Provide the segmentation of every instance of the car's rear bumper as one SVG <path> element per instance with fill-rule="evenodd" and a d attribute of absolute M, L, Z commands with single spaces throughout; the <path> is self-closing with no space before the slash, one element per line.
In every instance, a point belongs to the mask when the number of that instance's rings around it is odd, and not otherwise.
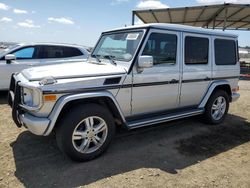
<path fill-rule="evenodd" d="M 232 93 L 232 102 L 233 102 L 239 99 L 240 95 L 239 93 Z"/>
<path fill-rule="evenodd" d="M 27 113 L 25 113 L 20 115 L 19 114 L 19 119 L 21 124 L 26 127 L 29 131 L 36 135 L 44 135 L 45 132 L 49 125 L 50 121 L 50 120 L 46 118 L 36 117 Z"/>

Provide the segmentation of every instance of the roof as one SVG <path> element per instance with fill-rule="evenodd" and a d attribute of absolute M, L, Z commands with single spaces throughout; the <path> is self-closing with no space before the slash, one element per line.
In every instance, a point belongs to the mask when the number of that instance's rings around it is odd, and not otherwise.
<path fill-rule="evenodd" d="M 175 31 L 183 31 L 195 33 L 202 34 L 213 35 L 222 36 L 233 37 L 235 38 L 239 36 L 237 35 L 221 31 L 218 31 L 210 30 L 202 28 L 189 26 L 177 24 L 173 24 L 157 23 L 151 23 L 152 24 L 133 25 L 135 26 L 124 27 L 111 30 L 104 32 L 105 33 L 117 31 L 124 30 L 139 29 L 154 28 L 159 29 L 163 29 Z"/>
<path fill-rule="evenodd" d="M 215 29 L 223 29 L 250 30 L 250 4 L 230 4 L 226 3 L 228 4 L 224 4 L 201 6 L 188 7 L 174 8 L 156 9 L 142 10 L 133 10 L 132 25 L 134 22 L 134 17 L 135 15 L 141 20 L 145 23 L 170 23 L 187 25 Z"/>
<path fill-rule="evenodd" d="M 73 44 L 61 43 L 47 42 L 32 42 L 30 43 L 19 43 L 18 45 L 24 46 L 31 45 L 55 45 L 69 47 L 85 48 L 84 49 L 87 47 L 81 45 Z"/>

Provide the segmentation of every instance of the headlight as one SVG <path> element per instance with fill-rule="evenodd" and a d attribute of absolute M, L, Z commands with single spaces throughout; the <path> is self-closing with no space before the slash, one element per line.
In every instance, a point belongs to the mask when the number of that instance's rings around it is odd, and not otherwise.
<path fill-rule="evenodd" d="M 40 95 L 41 95 L 39 91 L 34 89 L 23 87 L 22 88 L 21 92 L 22 96 L 21 94 L 22 100 L 22 102 L 25 106 L 33 108 L 39 108 L 42 102 L 41 99 Z"/>

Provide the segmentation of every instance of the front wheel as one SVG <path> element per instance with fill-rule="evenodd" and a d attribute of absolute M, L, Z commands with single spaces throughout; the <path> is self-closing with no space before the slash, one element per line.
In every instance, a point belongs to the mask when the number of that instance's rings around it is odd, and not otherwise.
<path fill-rule="evenodd" d="M 206 104 L 205 112 L 204 116 L 205 116 L 206 123 L 217 124 L 223 122 L 227 114 L 229 107 L 229 98 L 228 94 L 224 91 L 222 90 L 218 90 L 212 95 L 208 101 L 207 106 Z"/>
<path fill-rule="evenodd" d="M 68 156 L 72 159 L 78 161 L 86 161 L 94 158 L 98 156 L 104 152 L 107 148 L 115 132 L 115 127 L 113 118 L 109 111 L 105 108 L 99 105 L 95 104 L 89 104 L 87 105 L 81 105 L 75 108 L 71 111 L 60 121 L 58 129 L 56 131 L 56 136 L 58 145 L 61 150 Z"/>

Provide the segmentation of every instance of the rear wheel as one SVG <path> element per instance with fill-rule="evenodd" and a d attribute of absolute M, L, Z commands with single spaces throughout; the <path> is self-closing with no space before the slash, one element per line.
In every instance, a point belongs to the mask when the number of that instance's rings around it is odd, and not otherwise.
<path fill-rule="evenodd" d="M 218 90 L 211 96 L 207 103 L 205 110 L 205 115 L 204 113 L 206 123 L 217 124 L 223 122 L 227 114 L 229 107 L 229 98 L 228 94 L 224 91 L 222 90 Z"/>
<path fill-rule="evenodd" d="M 115 132 L 115 127 L 113 118 L 109 111 L 105 108 L 99 105 L 95 104 L 89 104 L 87 105 L 81 105 L 77 107 L 71 111 L 62 119 L 61 118 L 60 124 L 56 131 L 56 136 L 58 145 L 61 150 L 68 156 L 72 159 L 78 161 L 86 161 L 94 158 L 98 156 L 104 152 L 107 148 L 113 137 Z"/>

